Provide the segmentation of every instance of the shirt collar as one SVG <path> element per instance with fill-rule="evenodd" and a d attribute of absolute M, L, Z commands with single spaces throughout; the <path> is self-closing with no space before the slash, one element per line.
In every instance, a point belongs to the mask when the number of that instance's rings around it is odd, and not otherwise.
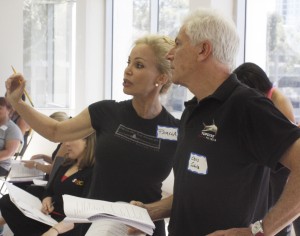
<path fill-rule="evenodd" d="M 231 74 L 216 90 L 214 93 L 208 96 L 201 100 L 201 102 L 205 100 L 211 99 L 215 99 L 220 101 L 221 102 L 225 100 L 231 95 L 233 91 L 240 83 L 238 79 L 237 78 L 236 74 Z M 186 107 L 192 105 L 196 105 L 198 102 L 196 97 L 193 97 L 192 99 L 184 103 Z"/>

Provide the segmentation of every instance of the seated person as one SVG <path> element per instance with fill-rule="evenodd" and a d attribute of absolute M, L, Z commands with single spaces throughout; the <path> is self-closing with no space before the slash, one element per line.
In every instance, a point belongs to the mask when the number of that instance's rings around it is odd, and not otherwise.
<path fill-rule="evenodd" d="M 8 173 L 11 166 L 11 158 L 17 151 L 20 145 L 23 141 L 23 137 L 21 132 L 17 125 L 13 122 L 10 120 L 9 115 L 11 108 L 11 107 L 4 97 L 0 97 L 0 176 L 6 176 Z"/>
<path fill-rule="evenodd" d="M 86 195 L 89 189 L 92 173 L 92 167 L 94 163 L 95 134 L 94 133 L 85 138 L 64 143 L 68 151 L 66 161 L 60 166 L 45 192 L 42 202 L 43 207 L 42 210 L 45 214 L 50 214 L 56 221 L 62 221 L 65 216 L 63 209 L 63 203 L 62 194 L 68 194 L 81 197 Z M 56 233 L 56 229 L 27 217 L 11 202 L 8 194 L 0 198 L 0 207 L 3 219 L 1 220 L 2 224 L 7 223 L 15 236 L 28 235 L 40 235 L 44 232 L 50 229 Z M 77 227 L 72 230 L 62 235 L 67 236 L 72 236 L 76 235 Z"/>
<path fill-rule="evenodd" d="M 29 126 L 23 118 L 12 108 L 10 110 L 9 116 L 12 121 L 19 127 L 21 131 L 23 136 L 25 136 L 26 132 L 30 132 L 31 130 L 30 126 Z M 25 94 L 22 95 L 22 100 L 25 101 L 26 99 Z M 5 98 L 7 94 L 5 92 Z"/>
<path fill-rule="evenodd" d="M 18 113 L 18 112 L 13 109 L 9 103 L 8 103 L 11 108 L 10 111 L 9 116 L 12 121 L 19 127 L 23 136 L 23 146 L 21 150 L 19 150 L 19 156 L 22 156 L 24 153 L 27 147 L 28 137 L 32 131 L 30 126 L 27 123 Z M 26 99 L 26 97 L 24 93 L 22 96 L 22 100 L 25 101 Z M 5 99 L 7 95 L 5 92 Z"/>
<path fill-rule="evenodd" d="M 46 177 L 47 175 L 46 179 L 48 179 L 48 175 L 50 174 L 52 168 L 52 164 L 56 156 L 65 156 L 66 152 L 66 148 L 62 144 L 61 142 L 54 151 L 51 157 L 47 155 L 43 154 L 37 154 L 31 157 L 31 160 L 27 161 L 22 161 L 24 162 L 26 167 L 30 168 L 34 168 L 39 170 L 47 174 Z M 55 112 L 49 116 L 51 118 L 58 121 L 62 121 L 66 120 L 70 118 L 65 112 Z M 35 161 L 33 161 L 37 159 L 41 159 L 48 163 L 50 164 L 43 164 L 39 162 Z"/>

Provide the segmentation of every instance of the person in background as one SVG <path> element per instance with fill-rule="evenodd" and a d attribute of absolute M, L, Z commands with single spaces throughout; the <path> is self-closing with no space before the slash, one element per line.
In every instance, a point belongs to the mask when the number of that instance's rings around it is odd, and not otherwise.
<path fill-rule="evenodd" d="M 19 127 L 21 131 L 23 136 L 26 137 L 26 134 L 29 134 L 31 132 L 31 128 L 30 127 L 18 113 L 13 109 L 11 109 L 9 116 L 12 121 Z M 22 95 L 22 99 L 25 103 L 26 99 L 25 94 Z M 5 96 L 6 98 L 6 93 Z"/>
<path fill-rule="evenodd" d="M 22 133 L 23 137 L 23 141 L 22 146 L 15 155 L 16 157 L 20 157 L 22 159 L 23 156 L 28 146 L 28 139 L 29 137 L 32 133 L 32 131 L 30 127 L 18 113 L 12 108 L 10 104 L 8 105 L 11 107 L 9 115 L 10 119 L 19 127 Z M 26 100 L 26 98 L 25 94 L 22 94 L 22 99 L 25 103 Z M 5 94 L 5 99 L 6 97 L 6 92 Z M 9 103 L 8 100 L 7 102 Z"/>
<path fill-rule="evenodd" d="M 290 101 L 278 88 L 274 87 L 272 83 L 265 72 L 259 66 L 251 62 L 247 62 L 242 64 L 233 71 L 237 76 L 238 80 L 245 84 L 251 88 L 255 89 L 271 100 L 274 104 L 276 108 L 280 111 L 293 123 L 295 123 L 295 120 L 292 105 Z M 289 169 L 279 164 L 276 170 L 270 171 L 270 180 L 269 189 L 262 189 L 262 192 L 269 191 L 269 208 L 271 208 L 278 200 L 282 192 L 287 180 L 290 173 Z M 278 233 L 277 236 L 287 236 L 291 235 L 291 226 L 288 226 Z M 297 220 L 293 223 L 295 230 L 298 233 L 295 235 L 300 235 L 300 220 Z M 260 210 L 258 205 L 257 210 Z"/>
<path fill-rule="evenodd" d="M 47 189 L 45 190 L 44 197 L 42 201 L 42 212 L 49 215 L 59 222 L 63 220 L 65 216 L 63 208 L 63 202 L 62 195 L 65 194 L 82 197 L 88 193 L 91 181 L 92 173 L 92 168 L 95 160 L 94 156 L 96 135 L 93 133 L 85 138 L 71 141 L 66 141 L 65 143 L 67 150 L 66 161 L 61 165 Z M 40 235 L 49 230 L 50 231 L 57 232 L 57 228 L 39 222 L 27 217 L 11 202 L 8 194 L 0 198 L 0 206 L 2 217 L 3 217 L 0 221 L 2 225 L 6 222 L 14 234 L 16 236 L 35 236 Z M 70 231 L 60 235 L 68 236 L 72 236 L 76 235 L 79 228 L 75 228 Z"/>
<path fill-rule="evenodd" d="M 23 141 L 23 137 L 21 131 L 17 125 L 13 122 L 11 120 L 9 116 L 11 109 L 10 105 L 4 97 L 0 97 L 0 176 L 7 176 L 11 167 L 11 160 L 12 156 L 16 153 Z M 3 227 L 0 226 L 0 236 L 3 232 Z"/>
<path fill-rule="evenodd" d="M 17 125 L 9 119 L 9 114 L 11 109 L 10 105 L 6 100 L 4 97 L 0 97 L 0 176 L 6 176 L 8 173 L 11 166 L 11 160 L 12 156 L 16 153 L 23 141 L 22 133 L 21 132 Z"/>
<path fill-rule="evenodd" d="M 295 119 L 293 111 L 293 107 L 290 101 L 278 88 L 274 87 L 272 83 L 266 74 L 259 66 L 251 62 L 247 62 L 242 64 L 233 71 L 237 76 L 238 80 L 250 87 L 255 89 L 260 92 L 274 103 L 275 107 L 279 109 L 292 123 L 295 123 Z"/>
<path fill-rule="evenodd" d="M 180 121 L 178 143 L 174 159 L 174 195 L 148 205 L 134 200 L 133 204 L 146 207 L 153 220 L 170 216 L 169 231 L 169 236 L 204 236 L 270 236 L 276 234 L 300 215 L 300 129 L 289 121 L 274 105 L 268 98 L 238 81 L 235 74 L 232 74 L 239 45 L 239 38 L 234 22 L 213 9 L 197 9 L 189 14 L 184 21 L 176 38 L 176 46 L 171 49 L 167 55 L 171 63 L 173 83 L 187 87 L 196 97 L 185 103 L 185 108 Z M 268 212 L 268 195 L 260 196 L 260 189 L 268 189 L 269 183 L 265 178 L 264 173 L 267 168 L 275 168 L 279 162 L 290 170 L 289 178 L 279 199 Z M 258 204 L 267 210 L 259 215 L 255 212 Z"/>
<path fill-rule="evenodd" d="M 52 157 L 48 156 L 49 155 L 39 154 L 35 155 L 30 159 L 32 160 L 21 160 L 24 164 L 24 166 L 30 169 L 36 169 L 45 173 L 44 180 L 49 180 L 49 176 L 52 170 L 53 164 L 54 161 L 57 156 L 63 157 L 66 155 L 67 151 L 65 146 L 61 143 L 59 143 L 56 148 L 52 154 Z M 43 186 L 39 186 L 33 185 L 33 181 L 31 179 L 30 181 L 22 182 L 16 182 L 13 184 L 20 188 L 25 190 L 35 196 L 41 198 L 44 191 L 44 187 Z M 51 118 L 58 121 L 62 121 L 71 118 L 64 112 L 55 112 L 49 116 Z M 41 159 L 49 163 L 43 163 L 39 161 L 36 160 Z"/>
<path fill-rule="evenodd" d="M 123 92 L 128 95 L 132 95 L 132 99 L 120 102 L 105 100 L 92 104 L 78 115 L 69 120 L 58 122 L 40 113 L 22 101 L 21 96 L 24 90 L 25 82 L 21 74 L 12 75 L 6 83 L 8 98 L 12 105 L 30 125 L 36 131 L 46 138 L 55 142 L 64 142 L 71 139 L 83 137 L 95 131 L 97 136 L 96 159 L 90 191 L 88 198 L 110 201 L 118 201 L 129 202 L 134 199 L 148 203 L 162 199 L 162 183 L 167 177 L 171 171 L 175 149 L 177 144 L 178 122 L 160 103 L 160 94 L 165 94 L 171 84 L 171 66 L 165 55 L 174 45 L 174 41 L 165 36 L 148 35 L 136 40 L 128 58 L 127 65 L 124 72 L 123 87 Z M 155 222 L 156 227 L 153 236 L 165 236 L 164 220 L 159 220 Z M 56 227 L 60 233 L 64 231 L 64 223 Z M 54 230 L 45 235 L 56 235 Z M 87 229 L 83 229 L 80 235 L 84 235 Z M 22 81 L 19 83 L 13 83 L 14 80 Z"/>
<path fill-rule="evenodd" d="M 56 156 L 65 156 L 66 152 L 67 151 L 65 146 L 61 143 L 59 143 L 53 153 L 51 157 L 47 155 L 43 154 L 37 154 L 31 157 L 31 160 L 26 161 L 26 160 L 23 161 L 25 166 L 26 167 L 31 169 L 34 168 L 43 172 L 47 174 L 47 177 L 50 173 L 52 168 L 52 164 Z M 55 112 L 49 116 L 51 118 L 55 120 L 60 122 L 66 120 L 70 118 L 65 112 L 62 112 L 58 111 L 60 112 Z M 40 159 L 41 159 L 47 163 L 49 164 L 43 164 L 35 160 Z"/>

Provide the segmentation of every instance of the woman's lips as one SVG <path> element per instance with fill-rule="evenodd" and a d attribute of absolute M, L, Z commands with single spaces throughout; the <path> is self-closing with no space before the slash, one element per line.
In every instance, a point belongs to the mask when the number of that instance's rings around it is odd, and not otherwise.
<path fill-rule="evenodd" d="M 125 79 L 123 81 L 123 85 L 124 87 L 128 87 L 129 86 L 133 84 L 129 81 L 130 80 Z"/>

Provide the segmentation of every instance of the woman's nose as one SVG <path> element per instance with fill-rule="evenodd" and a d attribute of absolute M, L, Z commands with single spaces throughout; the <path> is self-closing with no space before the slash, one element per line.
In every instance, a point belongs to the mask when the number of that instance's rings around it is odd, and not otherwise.
<path fill-rule="evenodd" d="M 132 74 L 132 72 L 130 68 L 128 67 L 126 67 L 124 73 L 130 75 Z"/>

